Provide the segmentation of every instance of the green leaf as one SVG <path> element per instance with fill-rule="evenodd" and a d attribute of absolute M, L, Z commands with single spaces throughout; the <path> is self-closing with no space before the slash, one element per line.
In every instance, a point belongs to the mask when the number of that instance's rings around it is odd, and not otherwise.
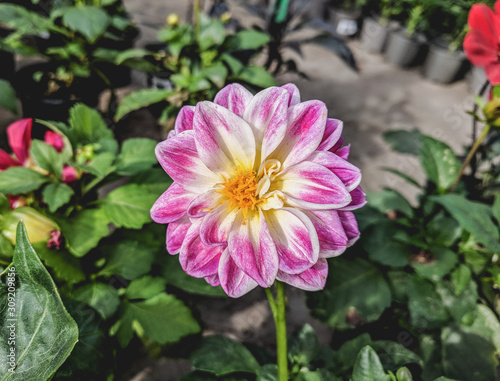
<path fill-rule="evenodd" d="M 109 230 L 108 225 L 109 221 L 102 209 L 87 209 L 89 210 L 84 210 L 66 222 L 61 224 L 61 229 L 66 240 L 67 247 L 71 253 L 77 257 L 82 257 L 92 249 L 96 247 L 101 239 L 105 237 L 109 234 Z"/>
<path fill-rule="evenodd" d="M 475 318 L 476 314 L 477 301 L 479 297 L 477 291 L 477 285 L 473 282 L 470 283 L 460 296 L 456 295 L 450 282 L 443 282 L 436 285 L 436 289 L 441 299 L 442 304 L 457 323 L 470 323 Z"/>
<path fill-rule="evenodd" d="M 238 74 L 244 69 L 245 65 L 238 59 L 234 57 L 228 53 L 223 53 L 220 58 L 223 61 L 227 64 L 230 70 L 230 75 L 236 75 Z"/>
<path fill-rule="evenodd" d="M 443 366 L 447 377 L 455 378 L 459 380 L 470 380 L 493 381 L 497 380 L 496 373 L 496 368 L 498 364 L 494 356 L 495 348 L 492 343 L 477 335 L 471 333 L 467 333 L 457 327 L 444 327 L 441 336 L 442 344 Z"/>
<path fill-rule="evenodd" d="M 379 358 L 374 349 L 369 346 L 365 346 L 360 352 L 356 360 L 353 371 L 352 377 L 352 381 L 390 381 L 390 377 L 386 375 L 383 368 Z"/>
<path fill-rule="evenodd" d="M 422 143 L 420 151 L 420 162 L 429 180 L 436 184 L 437 188 L 440 193 L 444 193 L 452 184 L 458 174 L 460 167 L 460 163 L 452 150 L 447 144 L 425 135 L 422 135 Z"/>
<path fill-rule="evenodd" d="M 126 61 L 130 59 L 138 58 L 142 58 L 151 54 L 153 54 L 151 52 L 144 49 L 136 48 L 132 49 L 128 49 L 124 51 L 118 52 L 114 60 L 114 64 L 120 65 L 124 63 Z"/>
<path fill-rule="evenodd" d="M 305 324 L 302 328 L 294 333 L 289 339 L 288 358 L 292 364 L 307 365 L 312 361 L 319 348 L 319 342 L 318 337 L 314 329 L 309 324 Z"/>
<path fill-rule="evenodd" d="M 5 236 L 1 235 L 0 236 L 0 257 L 8 258 L 12 257 L 14 252 L 14 248 L 12 244 Z"/>
<path fill-rule="evenodd" d="M 248 349 L 240 343 L 234 340 L 221 336 L 211 336 L 205 337 L 200 347 L 192 353 L 191 358 L 192 367 L 196 370 L 212 373 L 218 376 L 223 376 L 228 374 L 237 372 L 256 373 L 260 367 L 257 361 Z"/>
<path fill-rule="evenodd" d="M 276 85 L 275 79 L 273 77 L 269 72 L 262 67 L 256 66 L 246 66 L 242 71 L 234 77 L 238 79 L 246 82 L 253 85 L 263 88 L 274 86 Z"/>
<path fill-rule="evenodd" d="M 377 353 L 380 359 L 384 369 L 395 370 L 405 365 L 414 363 L 422 365 L 422 360 L 418 355 L 403 345 L 397 342 L 386 340 L 378 340 L 370 344 Z"/>
<path fill-rule="evenodd" d="M 123 144 L 117 162 L 117 173 L 120 175 L 133 175 L 149 169 L 158 162 L 155 155 L 155 149 L 157 142 L 151 139 L 143 138 L 135 138 L 126 140 Z"/>
<path fill-rule="evenodd" d="M 497 194 L 494 201 L 492 208 L 492 211 L 493 215 L 499 224 L 500 224 L 500 194 Z"/>
<path fill-rule="evenodd" d="M 388 131 L 383 134 L 383 137 L 386 143 L 390 145 L 392 150 L 401 153 L 413 155 L 418 156 L 421 149 L 422 142 L 421 141 L 423 134 L 417 129 L 410 130 L 412 131 L 400 130 Z"/>
<path fill-rule="evenodd" d="M 222 62 L 218 62 L 212 66 L 202 70 L 202 75 L 209 79 L 213 83 L 220 88 L 224 87 L 228 75 L 228 71 Z"/>
<path fill-rule="evenodd" d="M 228 51 L 251 50 L 260 48 L 267 44 L 271 40 L 268 34 L 254 30 L 243 30 L 227 37 L 225 44 L 227 47 Z"/>
<path fill-rule="evenodd" d="M 18 194 L 27 193 L 38 189 L 45 183 L 50 181 L 49 177 L 25 167 L 12 167 L 0 172 L 0 193 L 7 194 Z"/>
<path fill-rule="evenodd" d="M 84 36 L 91 42 L 95 41 L 104 34 L 111 21 L 111 19 L 105 11 L 97 7 L 84 5 L 83 6 L 71 7 L 65 8 L 62 19 L 64 24 L 70 29 L 80 33 Z"/>
<path fill-rule="evenodd" d="M 11 4 L 0 4 L 0 22 L 20 34 L 38 35 L 56 28 L 56 26 L 49 19 L 29 10 L 23 6 Z"/>
<path fill-rule="evenodd" d="M 128 299 L 147 299 L 152 297 L 164 291 L 167 282 L 164 278 L 158 277 L 153 277 L 148 275 L 137 279 L 134 279 L 128 286 L 126 290 L 126 295 Z"/>
<path fill-rule="evenodd" d="M 120 301 L 117 289 L 110 285 L 98 282 L 94 282 L 75 289 L 72 295 L 75 300 L 85 303 L 95 309 L 103 319 L 108 319 L 115 313 L 119 305 Z"/>
<path fill-rule="evenodd" d="M 151 168 L 153 169 L 146 170 L 139 173 L 130 177 L 129 184 L 132 183 L 139 185 L 141 188 L 150 193 L 155 194 L 159 197 L 171 185 L 173 181 L 165 172 L 162 168 Z"/>
<path fill-rule="evenodd" d="M 392 221 L 385 220 L 371 227 L 362 238 L 362 243 L 363 247 L 368 253 L 370 259 L 379 263 L 396 268 L 408 265 L 408 259 L 411 254 L 407 246 L 401 243 L 393 241 L 393 237 L 397 227 Z"/>
<path fill-rule="evenodd" d="M 486 306 L 482 304 L 477 304 L 477 314 L 476 318 L 471 326 L 461 328 L 466 332 L 473 333 L 491 342 L 495 347 L 496 351 L 500 351 L 500 323 L 497 317 L 493 311 Z"/>
<path fill-rule="evenodd" d="M 391 173 L 401 178 L 410 184 L 411 184 L 417 187 L 418 188 L 422 188 L 420 184 L 414 179 L 406 174 L 393 168 L 385 167 L 380 168 L 387 172 Z"/>
<path fill-rule="evenodd" d="M 447 247 L 451 247 L 455 242 L 462 234 L 462 228 L 455 219 L 450 217 L 446 215 L 444 211 L 440 211 L 426 226 L 426 236 L 430 242 L 436 244 L 441 245 Z"/>
<path fill-rule="evenodd" d="M 33 244 L 33 246 L 39 256 L 46 266 L 50 268 L 58 280 L 62 280 L 71 285 L 81 282 L 85 279 L 85 275 L 82 271 L 79 260 L 64 251 L 60 250 L 59 251 L 48 248 L 45 242 Z"/>
<path fill-rule="evenodd" d="M 371 207 L 376 209 L 385 214 L 390 211 L 399 211 L 405 214 L 406 216 L 411 217 L 413 216 L 413 209 L 408 201 L 398 192 L 394 190 L 387 189 L 380 192 L 375 193 L 369 192 L 366 194 L 367 200 Z"/>
<path fill-rule="evenodd" d="M 103 152 L 96 155 L 88 162 L 84 164 L 74 164 L 74 166 L 83 171 L 88 172 L 97 177 L 104 177 L 111 173 L 114 169 L 112 165 L 115 159 L 115 154 L 108 152 Z"/>
<path fill-rule="evenodd" d="M 134 229 L 140 229 L 146 223 L 151 222 L 150 210 L 157 198 L 157 195 L 149 193 L 139 186 L 135 184 L 129 184 L 118 188 L 108 194 L 102 201 L 103 209 L 109 218 L 116 226 Z"/>
<path fill-rule="evenodd" d="M 457 263 L 459 261 L 456 253 L 446 248 L 440 247 L 434 247 L 431 251 L 434 256 L 434 259 L 427 263 L 420 263 L 416 261 L 411 263 L 417 274 L 424 278 L 428 279 L 434 282 L 438 282 L 445 276 L 450 273 Z"/>
<path fill-rule="evenodd" d="M 128 303 L 126 314 L 130 314 L 131 318 L 134 323 L 133 328 L 141 337 L 145 337 L 161 345 L 176 342 L 181 338 L 188 335 L 198 333 L 200 328 L 196 320 L 192 317 L 191 312 L 183 303 L 172 295 L 161 293 L 145 301 L 134 303 Z"/>
<path fill-rule="evenodd" d="M 496 252 L 500 252 L 499 232 L 491 218 L 492 211 L 490 207 L 481 203 L 470 201 L 462 196 L 454 194 L 438 196 L 432 197 L 432 200 L 444 206 L 449 213 L 454 217 L 463 228 L 469 232 L 480 242 L 490 249 Z"/>
<path fill-rule="evenodd" d="M 276 364 L 267 364 L 263 366 L 257 371 L 257 377 L 256 381 L 278 381 L 278 369 Z"/>
<path fill-rule="evenodd" d="M 107 138 L 112 139 L 113 135 L 112 131 L 107 126 L 98 111 L 91 108 L 81 103 L 78 103 L 70 109 L 69 123 L 75 133 L 80 144 L 95 143 Z"/>
<path fill-rule="evenodd" d="M 67 185 L 63 183 L 52 183 L 43 188 L 42 192 L 43 200 L 48 205 L 50 213 L 53 213 L 62 206 L 69 202 L 74 193 L 73 189 Z"/>
<path fill-rule="evenodd" d="M 343 373 L 353 368 L 357 357 L 362 348 L 372 343 L 369 333 L 363 333 L 353 339 L 346 342 L 341 346 L 334 356 L 335 363 L 334 365 L 335 369 L 342 373 Z"/>
<path fill-rule="evenodd" d="M 209 48 L 215 45 L 220 45 L 224 40 L 226 36 L 226 32 L 224 27 L 222 23 L 218 20 L 212 19 L 207 15 L 202 13 L 200 16 L 200 31 L 197 37 L 199 46 L 201 51 L 207 50 Z"/>
<path fill-rule="evenodd" d="M 15 91 L 9 82 L 3 79 L 0 79 L 0 107 L 4 108 L 16 115 L 19 113 L 17 102 L 16 92 Z"/>
<path fill-rule="evenodd" d="M 53 146 L 49 145 L 44 142 L 40 140 L 33 140 L 31 148 L 31 154 L 34 160 L 38 166 L 47 171 L 51 174 L 55 176 L 58 180 L 62 180 L 62 175 L 63 163 L 62 156 L 55 150 Z"/>
<path fill-rule="evenodd" d="M 338 380 L 336 377 L 327 370 L 323 369 L 319 369 L 315 371 L 311 371 L 306 369 L 301 369 L 297 376 L 292 380 L 297 381 L 333 381 Z"/>
<path fill-rule="evenodd" d="M 118 108 L 114 118 L 115 122 L 119 120 L 132 111 L 166 100 L 169 96 L 175 94 L 175 92 L 166 90 L 154 89 L 145 89 L 143 90 L 136 91 L 124 97 L 121 103 Z"/>
<path fill-rule="evenodd" d="M 154 259 L 155 249 L 147 245 L 141 245 L 140 242 L 133 240 L 122 240 L 122 241 L 113 246 L 108 246 L 101 248 L 107 255 L 107 262 L 104 268 L 99 273 L 99 275 L 110 276 L 117 274 L 126 279 L 131 280 L 146 274 L 150 271 Z"/>
<path fill-rule="evenodd" d="M 17 243 L 12 265 L 4 274 L 14 274 L 12 285 L 7 282 L 7 286 L 15 288 L 15 307 L 1 309 L 0 314 L 3 323 L 0 329 L 2 340 L 0 344 L 0 353 L 2 360 L 0 364 L 0 380 L 36 381 L 49 379 L 68 357 L 78 339 L 78 328 L 75 322 L 65 309 L 54 283 L 30 244 L 24 226 L 20 223 L 17 229 Z M 15 343 L 9 343 L 8 339 L 13 324 L 15 328 Z M 15 359 L 12 364 L 7 361 L 11 348 L 15 348 Z M 8 294 L 2 294 L 2 304 L 7 303 Z M 15 368 L 15 373 L 9 372 L 9 368 Z"/>
<path fill-rule="evenodd" d="M 399 369 L 398 369 L 396 374 L 397 380 L 398 381 L 413 381 L 413 377 L 412 377 L 411 373 L 408 368 L 404 367 L 403 367 Z"/>
<path fill-rule="evenodd" d="M 462 292 L 468 285 L 471 280 L 471 275 L 472 277 L 471 271 L 468 266 L 460 263 L 459 267 L 454 270 L 451 275 L 451 281 L 455 291 L 455 295 L 460 295 Z"/>
<path fill-rule="evenodd" d="M 408 294 L 409 300 L 408 306 L 413 325 L 415 328 L 430 329 L 440 327 L 450 318 L 439 296 L 434 288 L 433 284 L 425 280 L 414 277 Z"/>
<path fill-rule="evenodd" d="M 320 293 L 307 293 L 309 307 L 313 310 L 314 314 L 334 327 L 348 328 L 352 326 L 346 320 L 349 311 L 356 314 L 366 321 L 373 321 L 379 318 L 385 309 L 390 306 L 392 300 L 389 286 L 378 268 L 366 261 L 359 258 L 352 260 L 347 260 L 340 258 L 330 262 L 329 276 L 324 291 Z"/>

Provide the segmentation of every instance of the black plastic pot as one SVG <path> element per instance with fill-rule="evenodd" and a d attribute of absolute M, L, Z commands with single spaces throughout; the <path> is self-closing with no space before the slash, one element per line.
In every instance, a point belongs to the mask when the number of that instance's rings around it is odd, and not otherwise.
<path fill-rule="evenodd" d="M 95 108 L 98 104 L 99 96 L 104 88 L 104 84 L 96 75 L 89 78 L 75 78 L 70 88 L 61 86 L 58 90 L 50 94 L 47 93 L 49 78 L 49 73 L 54 72 L 57 66 L 51 63 L 39 63 L 24 67 L 17 72 L 15 78 L 14 85 L 21 101 L 23 112 L 23 116 L 27 117 L 66 122 L 68 118 L 69 110 L 75 103 L 81 102 Z M 34 74 L 38 72 L 43 73 L 39 82 L 34 80 Z"/>
<path fill-rule="evenodd" d="M 361 14 L 357 11 L 345 11 L 330 7 L 329 10 L 329 18 L 330 22 L 333 26 L 337 34 L 341 36 L 350 37 L 356 35 L 359 29 L 358 24 Z"/>
<path fill-rule="evenodd" d="M 425 62 L 423 68 L 423 75 L 427 78 L 440 83 L 450 83 L 458 79 L 463 76 L 468 65 L 468 62 L 463 51 L 459 50 L 452 52 L 448 49 L 434 44 L 431 45 Z"/>
<path fill-rule="evenodd" d="M 389 33 L 389 29 L 387 27 L 383 26 L 376 20 L 372 18 L 367 18 L 363 21 L 363 25 L 361 33 L 361 41 L 363 49 L 371 53 L 382 53 L 385 48 Z"/>
<path fill-rule="evenodd" d="M 385 56 L 388 62 L 403 68 L 414 66 L 424 61 L 427 51 L 427 46 L 424 38 L 419 36 L 411 37 L 407 37 L 404 30 L 397 30 L 395 31 L 390 31 L 385 52 Z"/>

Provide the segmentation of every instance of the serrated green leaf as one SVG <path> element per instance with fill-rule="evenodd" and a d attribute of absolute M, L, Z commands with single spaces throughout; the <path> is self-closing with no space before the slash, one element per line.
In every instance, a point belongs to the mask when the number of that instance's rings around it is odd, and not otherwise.
<path fill-rule="evenodd" d="M 103 209 L 108 217 L 116 226 L 134 229 L 140 229 L 146 223 L 151 222 L 150 210 L 157 198 L 157 195 L 149 193 L 139 186 L 135 184 L 129 184 L 118 188 L 108 194 L 102 201 Z"/>
<path fill-rule="evenodd" d="M 46 242 L 33 244 L 33 246 L 39 256 L 46 266 L 50 268 L 55 275 L 56 279 L 64 281 L 70 285 L 78 283 L 85 279 L 85 274 L 83 273 L 79 260 L 64 251 L 60 250 L 59 251 L 48 248 L 46 243 Z"/>
<path fill-rule="evenodd" d="M 0 193 L 13 195 L 27 193 L 36 190 L 46 183 L 50 181 L 49 177 L 25 167 L 12 167 L 0 172 Z"/>
<path fill-rule="evenodd" d="M 154 277 L 147 275 L 140 278 L 134 279 L 128 286 L 126 290 L 126 295 L 128 299 L 147 299 L 152 297 L 164 291 L 167 282 L 164 278 L 158 277 Z"/>
<path fill-rule="evenodd" d="M 48 205 L 50 213 L 53 213 L 62 206 L 69 202 L 74 193 L 73 189 L 66 184 L 62 183 L 52 183 L 43 188 L 42 192 L 43 200 Z"/>
<path fill-rule="evenodd" d="M 0 344 L 0 353 L 2 360 L 0 364 L 0 379 L 15 381 L 36 381 L 49 379 L 68 357 L 78 339 L 78 326 L 65 309 L 54 283 L 30 244 L 23 224 L 19 223 L 17 231 L 17 243 L 12 265 L 12 273 L 7 270 L 7 274 L 14 274 L 15 306 L 13 310 L 5 308 L 0 311 L 1 319 L 4 323 L 0 329 L 2 340 Z M 16 357 L 13 364 L 9 364 L 7 359 L 11 348 L 15 348 Z M 9 344 L 8 339 L 13 323 L 15 328 L 15 343 Z M 8 294 L 4 294 L 0 297 L 5 300 Z M 15 369 L 15 373 L 9 372 L 10 368 Z"/>
<path fill-rule="evenodd" d="M 97 246 L 100 240 L 109 234 L 109 230 L 108 226 L 109 220 L 103 210 L 99 209 L 88 209 L 81 212 L 61 225 L 61 229 L 66 240 L 67 247 L 71 253 L 77 257 L 81 257 L 88 253 L 92 249 Z"/>
<path fill-rule="evenodd" d="M 47 171 L 51 174 L 55 176 L 58 180 L 62 180 L 62 175 L 63 163 L 62 156 L 51 146 L 42 141 L 38 140 L 33 140 L 31 147 L 31 154 L 34 160 L 38 166 Z"/>
<path fill-rule="evenodd" d="M 155 154 L 155 149 L 157 142 L 151 139 L 143 138 L 135 138 L 127 140 L 123 143 L 122 148 L 117 160 L 117 173 L 121 175 L 135 175 L 151 168 L 157 161 Z"/>
<path fill-rule="evenodd" d="M 103 247 L 101 250 L 105 252 L 107 257 L 107 262 L 104 268 L 99 273 L 99 275 L 110 276 L 117 274 L 128 280 L 132 280 L 149 272 L 151 268 L 156 250 L 148 245 L 141 245 L 138 241 L 132 240 L 123 240 L 115 245 Z"/>
<path fill-rule="evenodd" d="M 352 381 L 390 381 L 390 377 L 385 373 L 379 358 L 374 349 L 369 346 L 365 346 L 360 352 L 355 363 L 352 376 Z"/>
<path fill-rule="evenodd" d="M 16 92 L 10 83 L 4 79 L 0 79 L 0 107 L 4 108 L 12 113 L 17 115 L 19 112 L 17 102 Z"/>
<path fill-rule="evenodd" d="M 63 23 L 70 29 L 80 33 L 87 38 L 90 42 L 94 42 L 104 34 L 111 21 L 111 20 L 107 13 L 102 9 L 92 6 L 82 5 L 84 6 L 66 7 L 62 16 Z"/>
<path fill-rule="evenodd" d="M 132 93 L 124 97 L 118 108 L 114 118 L 115 122 L 119 120 L 132 111 L 166 100 L 169 96 L 174 94 L 175 92 L 167 90 L 153 89 L 144 89 Z"/>
<path fill-rule="evenodd" d="M 115 313 L 119 305 L 120 301 L 117 289 L 110 285 L 98 282 L 94 282 L 78 288 L 74 290 L 72 295 L 75 300 L 85 303 L 95 309 L 103 319 L 107 319 Z"/>
<path fill-rule="evenodd" d="M 201 74 L 215 84 L 217 87 L 222 88 L 226 84 L 226 80 L 228 75 L 228 71 L 224 64 L 219 62 L 214 65 L 203 70 L 202 70 Z"/>
<path fill-rule="evenodd" d="M 78 139 L 80 144 L 96 143 L 105 138 L 113 139 L 113 135 L 112 131 L 107 126 L 98 111 L 91 108 L 81 103 L 78 103 L 70 109 L 69 122 Z"/>
<path fill-rule="evenodd" d="M 209 336 L 204 339 L 200 347 L 191 354 L 191 362 L 194 369 L 197 370 L 211 373 L 217 376 L 222 376 L 237 372 L 256 373 L 260 367 L 257 361 L 248 349 L 240 343 L 226 337 L 220 336 Z"/>

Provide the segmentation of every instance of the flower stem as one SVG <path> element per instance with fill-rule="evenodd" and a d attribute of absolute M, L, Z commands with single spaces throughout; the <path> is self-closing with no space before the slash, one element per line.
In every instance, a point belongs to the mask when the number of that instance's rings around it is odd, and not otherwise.
<path fill-rule="evenodd" d="M 486 124 L 481 134 L 472 147 L 468 154 L 457 175 L 454 181 L 447 192 L 452 192 L 456 187 L 462 176 L 465 170 L 476 153 L 476 152 L 487 135 L 489 131 L 491 126 L 490 124 Z"/>
<path fill-rule="evenodd" d="M 285 292 L 285 285 L 277 280 L 275 283 L 276 291 L 276 298 L 275 300 L 270 289 L 266 289 L 266 292 L 273 315 L 276 328 L 277 351 L 278 381 L 288 381 L 288 372 L 287 349 L 286 315 L 285 312 L 286 303 Z"/>

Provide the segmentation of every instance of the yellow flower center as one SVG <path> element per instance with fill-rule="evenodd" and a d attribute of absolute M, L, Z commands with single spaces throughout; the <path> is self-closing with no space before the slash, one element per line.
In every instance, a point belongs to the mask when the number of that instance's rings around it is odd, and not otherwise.
<path fill-rule="evenodd" d="M 237 174 L 229 179 L 226 179 L 223 175 L 224 182 L 220 184 L 224 187 L 216 192 L 226 196 L 229 200 L 229 208 L 232 209 L 236 207 L 242 210 L 245 217 L 249 210 L 256 211 L 256 205 L 263 200 L 257 199 L 257 192 L 258 184 L 255 172 L 253 171 L 245 172 L 240 169 Z"/>

